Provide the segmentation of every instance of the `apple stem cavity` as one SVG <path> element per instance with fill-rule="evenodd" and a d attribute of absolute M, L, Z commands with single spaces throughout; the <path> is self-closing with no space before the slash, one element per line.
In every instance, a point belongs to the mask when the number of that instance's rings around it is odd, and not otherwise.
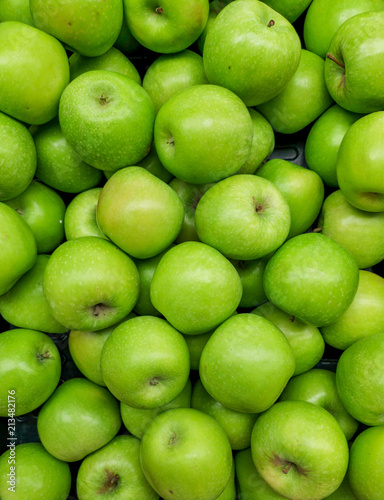
<path fill-rule="evenodd" d="M 173 433 L 168 442 L 168 445 L 171 446 L 175 445 L 177 441 L 176 432 L 173 432 Z"/>
<path fill-rule="evenodd" d="M 157 377 L 153 377 L 153 378 L 149 380 L 149 385 L 152 386 L 157 386 L 159 383 L 159 381 Z"/>
<path fill-rule="evenodd" d="M 50 352 L 48 350 L 43 353 L 38 353 L 36 356 L 37 360 L 39 361 L 43 361 L 50 358 L 51 356 Z"/>
<path fill-rule="evenodd" d="M 108 96 L 104 96 L 104 94 L 102 94 L 99 99 L 101 105 L 104 106 L 110 102 L 110 98 Z"/>
<path fill-rule="evenodd" d="M 267 26 L 268 27 L 273 27 L 275 25 L 275 21 L 274 20 L 270 20 Z"/>
<path fill-rule="evenodd" d="M 345 69 L 345 65 L 338 60 L 333 54 L 329 53 L 327 53 L 326 57 L 330 60 L 334 62 L 339 66 L 344 69 Z"/>
<path fill-rule="evenodd" d="M 158 14 L 163 14 L 163 8 L 159 6 L 157 8 L 156 6 L 155 12 Z"/>
<path fill-rule="evenodd" d="M 90 307 L 89 311 L 92 316 L 97 317 L 101 315 L 106 316 L 106 313 L 109 308 L 108 306 L 102 303 L 99 303 L 92 307 Z"/>
<path fill-rule="evenodd" d="M 98 494 L 110 493 L 110 492 L 115 490 L 117 487 L 120 479 L 118 474 L 113 472 L 107 469 L 105 470 L 106 476 L 106 478 L 102 488 L 99 490 Z"/>
<path fill-rule="evenodd" d="M 289 317 L 289 320 L 292 324 L 295 320 L 295 317 L 296 316 L 292 315 Z"/>

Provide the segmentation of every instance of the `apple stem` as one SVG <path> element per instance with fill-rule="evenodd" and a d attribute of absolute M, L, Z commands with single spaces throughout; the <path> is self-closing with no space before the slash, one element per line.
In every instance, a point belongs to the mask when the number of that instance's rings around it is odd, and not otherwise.
<path fill-rule="evenodd" d="M 46 359 L 50 358 L 50 353 L 48 350 L 43 353 L 38 353 L 36 356 L 39 361 L 42 361 Z"/>
<path fill-rule="evenodd" d="M 344 69 L 345 69 L 345 65 L 339 61 L 338 60 L 333 54 L 329 53 L 327 53 L 326 57 L 337 64 L 339 66 Z"/>
<path fill-rule="evenodd" d="M 160 6 L 156 8 L 155 11 L 155 12 L 159 14 L 163 14 L 163 10 L 162 7 L 160 7 Z"/>
<path fill-rule="evenodd" d="M 314 229 L 313 230 L 314 233 L 318 233 L 322 231 L 323 228 L 322 227 L 318 227 Z"/>
<path fill-rule="evenodd" d="M 293 316 L 292 314 L 289 318 L 289 320 L 292 324 L 294 322 L 295 318 L 294 314 Z"/>
<path fill-rule="evenodd" d="M 288 463 L 283 467 L 282 472 L 285 474 L 287 474 L 291 468 L 293 464 L 291 463 L 292 462 Z"/>
<path fill-rule="evenodd" d="M 270 20 L 267 26 L 267 27 L 271 27 L 275 25 L 275 21 L 274 20 Z"/>

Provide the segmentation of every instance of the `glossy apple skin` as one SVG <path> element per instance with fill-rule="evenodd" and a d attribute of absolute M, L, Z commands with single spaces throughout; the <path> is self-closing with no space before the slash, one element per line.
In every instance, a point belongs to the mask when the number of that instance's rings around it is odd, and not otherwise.
<path fill-rule="evenodd" d="M 287 339 L 279 329 L 269 321 L 259 316 L 243 313 L 230 318 L 217 328 L 208 341 L 201 354 L 199 371 L 201 380 L 208 393 L 216 400 L 226 407 L 240 412 L 251 413 L 259 413 L 266 410 L 277 400 L 288 381 L 294 372 L 295 366 L 294 354 Z"/>
<path fill-rule="evenodd" d="M 151 98 L 155 106 L 156 114 L 162 105 L 171 97 L 178 92 L 194 85 L 207 84 L 208 81 L 205 75 L 202 57 L 189 49 L 175 54 L 162 54 L 150 65 L 145 74 L 143 80 L 143 87 Z"/>
<path fill-rule="evenodd" d="M 336 322 L 321 329 L 325 341 L 330 345 L 339 349 L 345 350 L 356 341 L 362 338 L 384 331 L 384 279 L 380 276 L 371 272 L 359 270 L 359 285 L 352 304 Z"/>
<path fill-rule="evenodd" d="M 158 500 L 159 496 L 151 487 L 143 474 L 140 463 L 140 442 L 136 437 L 125 435 L 119 435 L 103 447 L 85 458 L 81 463 L 76 480 L 76 485 L 77 495 L 79 500 L 86 500 L 95 495 L 102 500 L 107 499 L 115 492 L 120 496 L 124 495 L 127 498 L 135 498 L 145 500 Z"/>
<path fill-rule="evenodd" d="M 0 258 L 1 262 L 7 263 L 7 266 L 3 266 L 0 272 L 0 296 L 10 290 L 20 277 L 33 267 L 36 260 L 37 251 L 35 238 L 30 228 L 20 215 L 7 205 L 0 203 L 0 235 L 2 242 L 0 250 Z"/>
<path fill-rule="evenodd" d="M 120 404 L 120 409 L 123 422 L 128 431 L 139 439 L 142 439 L 147 429 L 149 428 L 153 421 L 159 414 L 174 408 L 189 408 L 191 405 L 191 395 L 192 387 L 191 380 L 189 379 L 180 393 L 170 402 L 162 406 L 150 409 L 140 409 L 129 406 L 123 403 Z"/>
<path fill-rule="evenodd" d="M 242 293 L 242 288 L 239 276 L 232 264 L 219 252 L 213 248 L 200 242 L 184 242 L 170 249 L 163 257 L 155 270 L 150 289 L 150 296 L 152 303 L 176 329 L 185 334 L 195 335 L 207 332 L 219 325 L 235 311 L 240 301 Z"/>
<path fill-rule="evenodd" d="M 362 431 L 353 443 L 350 452 L 350 463 L 348 473 L 348 478 L 352 489 L 361 500 L 379 500 L 382 496 L 382 487 L 384 480 L 381 458 L 384 451 L 384 427 L 380 426 L 379 427 L 369 428 Z"/>
<path fill-rule="evenodd" d="M 265 3 L 285 17 L 288 20 L 292 23 L 303 13 L 311 2 L 311 0 L 266 0 Z"/>
<path fill-rule="evenodd" d="M 108 239 L 99 227 L 96 220 L 96 211 L 97 205 L 102 189 L 101 187 L 84 191 L 73 198 L 67 207 L 64 219 L 64 224 L 65 236 L 67 240 L 73 239 L 84 236 L 96 236 L 104 239 Z"/>
<path fill-rule="evenodd" d="M 268 120 L 275 131 L 286 134 L 290 134 L 298 132 L 304 128 L 320 116 L 333 102 L 324 80 L 324 60 L 315 54 L 306 50 L 302 49 L 299 65 L 295 73 L 281 92 L 276 96 L 267 102 L 260 104 L 257 108 Z"/>
<path fill-rule="evenodd" d="M 29 442 L 21 444 L 15 446 L 15 458 L 13 459 L 9 450 L 0 457 L 0 490 L 1 498 L 5 500 L 34 500 L 39 497 L 48 500 L 54 499 L 59 500 L 67 500 L 71 486 L 71 472 L 68 464 L 59 460 L 48 453 L 40 443 Z M 8 474 L 13 463 L 16 468 L 17 485 L 14 491 L 9 490 L 10 485 L 5 482 Z"/>
<path fill-rule="evenodd" d="M 306 401 L 321 407 L 330 412 L 338 422 L 344 433 L 348 442 L 353 437 L 357 430 L 358 426 L 358 422 L 346 411 L 338 394 L 336 386 L 336 377 L 335 373 L 324 369 L 313 369 L 291 379 L 282 393 L 279 399 L 281 401 Z"/>
<path fill-rule="evenodd" d="M 63 135 L 58 120 L 54 120 L 49 123 L 39 128 L 34 136 L 37 155 L 37 164 L 36 177 L 47 185 L 57 190 L 67 193 L 78 193 L 96 186 L 99 184 L 102 178 L 102 172 L 85 163 L 67 142 Z"/>
<path fill-rule="evenodd" d="M 370 212 L 384 212 L 384 184 L 382 176 L 382 171 L 384 167 L 384 110 L 379 112 L 369 114 L 361 118 L 352 125 L 345 135 L 339 149 L 337 160 L 337 176 L 339 187 L 350 204 L 359 209 Z"/>
<path fill-rule="evenodd" d="M 337 156 L 341 142 L 345 134 L 352 124 L 356 122 L 362 115 L 350 112 L 335 104 L 323 113 L 316 121 L 312 127 L 307 137 L 305 145 L 305 158 L 309 168 L 317 173 L 322 179 L 325 184 L 332 187 L 338 187 L 336 170 Z"/>
<path fill-rule="evenodd" d="M 248 106 L 256 106 L 271 99 L 281 92 L 294 74 L 298 66 L 301 53 L 301 45 L 300 40 L 294 28 L 285 18 L 269 7 L 262 3 L 249 0 L 240 0 L 229 4 L 220 12 L 207 35 L 204 46 L 203 60 L 206 74 L 210 83 L 228 88 L 238 95 Z"/>
<path fill-rule="evenodd" d="M 14 390 L 15 416 L 23 415 L 32 411 L 37 408 L 49 398 L 56 388 L 61 374 L 61 361 L 59 352 L 56 346 L 49 336 L 41 332 L 27 329 L 16 329 L 3 332 L 0 336 L 0 357 L 1 361 L 0 376 L 0 389 L 1 393 L 0 416 L 8 416 L 8 394 L 10 390 Z"/>
<path fill-rule="evenodd" d="M 58 247 L 51 256 L 43 276 L 43 292 L 53 316 L 62 324 L 69 329 L 89 330 L 94 331 L 109 327 L 125 317 L 133 308 L 137 300 L 139 292 L 139 277 L 137 269 L 132 260 L 112 243 L 101 238 L 89 236 L 67 241 Z"/>
<path fill-rule="evenodd" d="M 161 108 L 156 118 L 154 133 L 156 149 L 161 162 L 173 175 L 187 182 L 198 184 L 215 182 L 231 175 L 238 171 L 248 158 L 251 152 L 253 133 L 253 126 L 251 117 L 245 104 L 232 91 L 216 85 L 197 85 L 181 91 L 168 100 Z"/>
<path fill-rule="evenodd" d="M 361 13 L 345 21 L 336 33 L 329 47 L 324 72 L 326 84 L 330 94 L 336 103 L 348 110 L 357 113 L 371 113 L 383 110 L 384 106 L 384 95 L 380 75 L 384 68 L 384 10 Z M 329 58 L 328 54 L 332 54 L 342 66 Z"/>
<path fill-rule="evenodd" d="M 165 405 L 175 399 L 185 386 L 188 380 L 190 368 L 188 348 L 182 335 L 163 319 L 150 316 L 139 316 L 128 320 L 116 328 L 105 342 L 101 356 L 101 373 L 104 381 L 109 390 L 122 402 L 136 408 L 154 408 Z"/>
<path fill-rule="evenodd" d="M 31 135 L 25 126 L 8 116 L 0 112 L 0 155 L 2 159 L 0 166 L 0 201 L 4 201 L 19 195 L 29 186 L 35 174 L 36 168 L 36 149 Z"/>
<path fill-rule="evenodd" d="M 266 267 L 263 280 L 264 290 L 269 300 L 275 305 L 284 311 L 315 327 L 324 326 L 332 323 L 340 317 L 350 305 L 357 290 L 359 275 L 357 263 L 353 256 L 340 245 L 329 238 L 317 233 L 306 233 L 292 238 L 276 251 L 269 261 Z M 332 296 L 332 303 L 328 302 Z"/>
<path fill-rule="evenodd" d="M 315 327 L 304 323 L 298 319 L 281 310 L 268 301 L 252 311 L 252 313 L 261 316 L 275 324 L 284 334 L 288 340 L 292 349 L 295 359 L 295 370 L 293 376 L 298 375 L 307 371 L 314 367 L 321 359 L 324 353 L 325 344 L 322 336 L 319 330 Z"/>
<path fill-rule="evenodd" d="M 50 121 L 57 115 L 60 97 L 64 89 L 69 82 L 69 66 L 66 53 L 60 42 L 51 36 L 29 25 L 15 21 L 9 21 L 0 23 L 0 85 L 2 89 L 0 100 L 0 111 L 26 123 L 38 125 Z M 25 81 L 29 83 L 26 91 L 25 87 Z M 49 78 L 50 85 L 45 85 Z"/>
<path fill-rule="evenodd" d="M 135 38 L 145 47 L 155 52 L 164 53 L 176 53 L 188 48 L 194 42 L 195 42 L 202 32 L 208 19 L 209 7 L 209 0 L 191 0 L 187 3 L 182 4 L 177 0 L 163 0 L 159 6 L 148 0 L 124 0 L 124 5 L 125 17 L 129 29 Z"/>
<path fill-rule="evenodd" d="M 354 343 L 342 353 L 337 365 L 336 377 L 337 389 L 341 399 L 347 411 L 360 422 L 370 426 L 382 425 L 384 421 L 384 413 L 383 409 L 384 393 L 383 371 L 384 361 L 384 333 L 381 332 L 361 339 Z"/>
<path fill-rule="evenodd" d="M 70 75 L 71 81 L 82 74 L 88 71 L 100 70 L 113 71 L 122 74 L 131 79 L 140 85 L 141 85 L 141 78 L 133 63 L 121 52 L 117 48 L 112 47 L 105 53 L 97 57 L 87 57 L 75 52 L 69 57 L 70 71 Z"/>
<path fill-rule="evenodd" d="M 284 401 L 275 404 L 257 419 L 252 433 L 251 442 L 252 458 L 259 473 L 277 492 L 286 497 L 304 500 L 320 500 L 332 493 L 339 487 L 347 471 L 349 451 L 347 441 L 344 434 L 335 418 L 327 411 L 310 403 L 302 401 Z M 284 473 L 284 469 L 288 466 L 288 471 Z"/>
<path fill-rule="evenodd" d="M 340 26 L 348 19 L 360 13 L 376 10 L 382 10 L 384 6 L 383 0 L 313 0 L 306 15 L 304 23 L 304 39 L 306 48 L 323 58 L 325 57 L 333 37 Z"/>
<path fill-rule="evenodd" d="M 216 419 L 226 433 L 233 450 L 239 450 L 244 449 L 250 446 L 251 435 L 254 424 L 258 416 L 257 414 L 238 412 L 227 408 L 210 396 L 202 384 L 201 380 L 197 380 L 194 384 L 191 401 L 191 407 L 206 413 Z"/>
<path fill-rule="evenodd" d="M 47 333 L 65 333 L 68 329 L 55 320 L 49 309 L 43 294 L 42 285 L 43 275 L 50 256 L 41 254 L 37 256 L 36 261 L 33 267 L 19 279 L 17 283 L 6 293 L 0 296 L 0 312 L 3 318 L 11 324 L 17 327 L 41 331 Z"/>
<path fill-rule="evenodd" d="M 273 159 L 264 164 L 257 172 L 257 175 L 269 180 L 279 189 L 289 206 L 291 218 L 291 224 L 288 238 L 301 234 L 308 230 L 315 221 L 321 210 L 324 198 L 324 185 L 319 175 L 303 167 L 287 161 L 279 159 Z"/>
<path fill-rule="evenodd" d="M 384 257 L 384 212 L 369 212 L 353 207 L 347 200 L 343 193 L 339 189 L 330 194 L 324 201 L 318 222 L 318 226 L 321 230 L 321 233 L 335 240 L 350 252 L 355 258 L 360 269 L 368 268 L 381 262 Z"/>
<path fill-rule="evenodd" d="M 121 0 L 110 0 L 106 3 L 102 0 L 87 0 L 80 2 L 73 0 L 62 2 L 56 0 L 50 4 L 48 9 L 45 0 L 30 0 L 30 8 L 33 22 L 36 27 L 48 33 L 72 48 L 73 50 L 86 56 L 95 57 L 103 54 L 113 46 L 119 34 L 123 20 L 123 6 Z"/>
<path fill-rule="evenodd" d="M 196 208 L 195 219 L 197 233 L 201 241 L 217 249 L 228 258 L 239 260 L 252 260 L 264 257 L 274 251 L 283 244 L 289 234 L 291 219 L 289 206 L 282 194 L 272 182 L 257 175 L 241 174 L 224 179 L 213 186 L 204 194 Z"/>
<path fill-rule="evenodd" d="M 99 198 L 96 212 L 97 222 L 102 231 L 120 248 L 133 257 L 140 259 L 146 259 L 156 256 L 170 246 L 176 238 L 182 226 L 184 211 L 181 200 L 169 186 L 142 167 L 126 167 L 115 173 L 104 186 Z"/>
<path fill-rule="evenodd" d="M 121 421 L 118 403 L 106 388 L 101 387 L 86 379 L 80 378 L 72 378 L 61 384 L 41 409 L 38 416 L 37 426 L 40 439 L 46 450 L 58 459 L 68 462 L 74 462 L 82 459 L 87 455 L 100 448 L 112 440 L 120 429 Z"/>
<path fill-rule="evenodd" d="M 231 448 L 225 432 L 213 418 L 200 411 L 189 408 L 178 408 L 159 414 L 143 437 L 140 447 L 140 459 L 144 473 L 152 487 L 166 500 L 174 498 L 198 498 L 202 500 L 212 500 L 217 498 L 223 491 L 230 479 L 233 461 Z"/>
<path fill-rule="evenodd" d="M 29 0 L 3 0 L 2 5 L 0 16 L 0 22 L 9 21 L 17 21 L 33 26 L 33 23 L 30 11 Z"/>
<path fill-rule="evenodd" d="M 133 80 L 123 75 L 110 71 L 96 70 L 84 73 L 71 82 L 64 91 L 60 100 L 59 113 L 60 125 L 64 136 L 67 141 L 85 162 L 96 168 L 113 171 L 129 165 L 134 165 L 144 157 L 152 142 L 155 113 L 153 103 L 143 88 Z"/>
<path fill-rule="evenodd" d="M 64 216 L 66 209 L 65 203 L 59 194 L 48 186 L 33 180 L 27 188 L 19 195 L 5 202 L 9 206 L 16 210 L 23 218 L 27 223 L 35 236 L 38 254 L 49 253 L 59 246 L 64 239 Z"/>

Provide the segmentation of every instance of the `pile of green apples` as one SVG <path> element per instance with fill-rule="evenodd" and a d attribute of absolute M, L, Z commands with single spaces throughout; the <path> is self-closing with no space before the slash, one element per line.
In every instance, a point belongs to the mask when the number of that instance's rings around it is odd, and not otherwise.
<path fill-rule="evenodd" d="M 76 493 L 78 499 L 164 500 L 384 500 L 384 279 L 379 273 L 384 254 L 384 0 L 113 0 L 0 0 L 0 366 L 0 427 L 4 448 L 0 460 L 0 500 L 65 500 Z M 54 340 L 66 334 L 71 358 L 82 376 L 63 380 L 61 354 Z M 39 443 L 19 440 L 17 417 L 36 412 Z M 298 142 L 304 145 L 305 165 L 288 161 L 273 153 L 280 142 Z M 334 371 L 325 369 L 321 362 L 330 351 L 335 357 Z"/>

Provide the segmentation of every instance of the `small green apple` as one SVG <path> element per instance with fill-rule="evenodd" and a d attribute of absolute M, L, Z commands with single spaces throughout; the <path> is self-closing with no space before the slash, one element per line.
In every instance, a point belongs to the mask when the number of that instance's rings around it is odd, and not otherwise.
<path fill-rule="evenodd" d="M 252 314 L 242 313 L 228 319 L 217 328 L 208 341 L 201 355 L 199 371 L 201 380 L 208 393 L 216 400 L 229 409 L 247 413 L 260 413 L 270 407 L 277 399 L 295 370 L 295 361 L 293 352 L 288 341 L 279 328 L 265 318 Z"/>
<path fill-rule="evenodd" d="M 96 211 L 97 205 L 102 189 L 101 187 L 86 190 L 74 197 L 67 207 L 64 219 L 64 225 L 65 235 L 67 240 L 85 236 L 96 236 L 104 239 L 108 239 L 107 237 L 98 226 L 96 218 Z"/>
<path fill-rule="evenodd" d="M 150 150 L 146 156 L 141 160 L 136 165 L 144 168 L 157 177 L 166 183 L 169 183 L 174 176 L 162 165 L 158 156 L 155 146 L 154 141 L 151 146 Z"/>
<path fill-rule="evenodd" d="M 31 135 L 25 126 L 12 118 L 0 112 L 0 201 L 4 201 L 19 195 L 29 186 L 35 174 L 36 168 L 36 149 Z"/>
<path fill-rule="evenodd" d="M 9 416 L 8 409 L 13 408 L 15 416 L 26 414 L 37 408 L 47 400 L 55 390 L 59 381 L 61 373 L 61 361 L 58 349 L 52 339 L 47 335 L 38 331 L 26 329 L 15 329 L 0 333 L 0 416 Z M 11 407 L 8 402 L 14 403 Z"/>
<path fill-rule="evenodd" d="M 241 280 L 233 265 L 218 251 L 208 245 L 198 242 L 184 242 L 172 248 L 163 256 L 154 273 L 150 289 L 150 296 L 153 306 L 178 330 L 182 333 L 192 335 L 205 333 L 216 327 L 230 316 L 237 308 L 241 298 L 242 292 Z"/>
<path fill-rule="evenodd" d="M 60 42 L 53 37 L 36 28 L 17 21 L 8 21 L 0 23 L 0 111 L 28 124 L 38 125 L 50 121 L 57 115 L 61 94 L 69 82 L 69 65 L 66 53 Z"/>
<path fill-rule="evenodd" d="M 123 6 L 121 0 L 88 0 L 81 2 L 74 0 L 67 0 L 63 2 L 59 0 L 51 0 L 48 6 L 45 0 L 30 0 L 30 8 L 34 26 L 48 33 L 69 46 L 75 51 L 90 57 L 100 56 L 113 46 L 119 34 L 123 20 Z"/>
<path fill-rule="evenodd" d="M 305 11 L 310 4 L 312 0 L 266 0 L 265 3 L 285 17 L 288 20 L 292 23 Z"/>
<path fill-rule="evenodd" d="M 199 369 L 201 354 L 206 344 L 213 333 L 214 329 L 204 334 L 196 335 L 183 335 L 188 347 L 190 355 L 190 364 L 191 370 L 197 370 Z"/>
<path fill-rule="evenodd" d="M 233 260 L 231 261 L 238 273 L 241 280 L 243 291 L 242 297 L 239 304 L 239 307 L 244 308 L 255 307 L 262 303 L 267 301 L 263 286 L 263 276 L 266 265 L 271 255 L 267 255 L 266 257 L 258 259 L 246 261 L 247 260 Z"/>
<path fill-rule="evenodd" d="M 136 53 L 141 46 L 138 41 L 134 38 L 129 29 L 125 20 L 125 15 L 123 21 L 119 35 L 114 45 L 120 51 L 127 55 L 132 55 Z"/>
<path fill-rule="evenodd" d="M 298 376 L 293 377 L 288 383 L 280 397 L 279 401 L 306 401 L 321 407 L 325 409 L 335 417 L 344 433 L 348 441 L 353 437 L 357 430 L 358 426 L 358 422 L 346 411 L 338 394 L 336 386 L 336 377 L 335 373 L 325 369 L 312 369 Z"/>

